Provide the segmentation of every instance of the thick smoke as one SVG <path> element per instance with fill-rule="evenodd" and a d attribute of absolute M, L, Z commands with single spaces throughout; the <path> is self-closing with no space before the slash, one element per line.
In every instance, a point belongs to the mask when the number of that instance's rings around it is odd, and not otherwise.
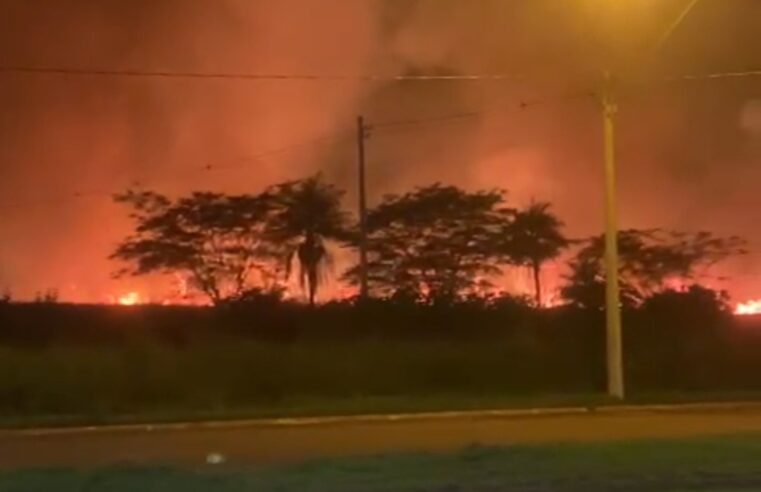
<path fill-rule="evenodd" d="M 51 287 L 60 288 L 63 298 L 102 300 L 107 293 L 145 286 L 108 280 L 115 266 L 106 259 L 114 244 L 130 230 L 125 211 L 110 203 L 107 195 L 137 182 L 170 194 L 205 188 L 233 191 L 257 191 L 267 184 L 313 172 L 319 167 L 320 146 L 272 155 L 260 160 L 249 159 L 256 154 L 333 133 L 346 124 L 336 120 L 353 108 L 359 89 L 356 83 L 253 82 L 5 75 L 0 78 L 0 151 L 3 218 L 0 254 L 4 276 L 0 281 L 24 297 Z M 28 2 L 0 1 L 0 59 L 3 65 L 138 68 L 173 71 L 312 73 L 363 73 L 368 55 L 372 53 L 376 23 L 370 3 L 315 0 L 250 1 L 246 0 L 44 1 Z M 99 192 L 101 194 L 72 201 L 73 192 Z M 210 164 L 211 172 L 198 171 Z"/>
<path fill-rule="evenodd" d="M 593 96 L 570 98 L 570 94 L 592 94 L 606 65 L 623 74 L 696 73 L 761 67 L 757 46 L 761 23 L 761 4 L 755 0 L 704 1 L 654 57 L 648 54 L 653 42 L 681 6 L 679 0 L 630 2 L 629 10 L 605 0 L 206 0 L 0 1 L 0 59 L 3 65 L 140 68 L 163 70 L 317 74 L 508 73 L 526 77 L 512 82 L 406 83 L 170 80 L 0 75 L 0 190 L 3 204 L 30 203 L 27 207 L 1 209 L 0 282 L 27 296 L 38 290 L 57 286 L 68 299 L 102 301 L 105 295 L 147 286 L 108 279 L 115 266 L 105 259 L 114 243 L 130 230 L 124 212 L 99 195 L 70 200 L 72 192 L 120 190 L 136 181 L 169 194 L 204 188 L 238 192 L 258 190 L 270 183 L 321 170 L 348 189 L 347 200 L 353 203 L 354 168 L 353 125 L 358 113 L 377 126 L 367 144 L 371 199 L 415 185 L 439 181 L 471 187 L 505 187 L 513 204 L 522 205 L 533 199 L 552 201 L 575 236 L 597 233 L 601 227 L 601 136 L 599 108 Z M 761 90 L 756 79 L 730 82 L 622 85 L 619 122 L 621 217 L 623 227 L 658 226 L 743 234 L 756 246 L 761 238 L 756 226 L 761 153 L 758 102 Z M 761 256 L 749 256 L 730 266 L 728 274 L 742 273 L 730 286 L 739 298 L 760 295 Z M 443 116 L 464 112 L 483 112 L 482 117 L 383 128 L 383 122 Z M 303 143 L 324 135 L 335 138 L 253 159 L 261 151 Z"/>
<path fill-rule="evenodd" d="M 511 84 L 490 83 L 388 88 L 408 111 L 432 115 L 474 108 L 489 115 L 469 124 L 427 128 L 383 140 L 387 172 L 400 186 L 442 180 L 480 187 L 502 187 L 510 190 L 513 203 L 524 204 L 533 199 L 550 199 L 565 219 L 572 234 L 579 236 L 600 232 L 602 222 L 601 131 L 599 108 L 593 98 L 564 100 L 563 94 L 597 90 L 600 72 L 607 64 L 629 77 L 622 79 L 619 123 L 620 207 L 622 227 L 665 227 L 745 235 L 755 252 L 761 237 L 756 225 L 759 202 L 756 189 L 761 176 L 758 107 L 760 87 L 755 79 L 713 83 L 635 84 L 641 79 L 655 78 L 657 74 L 704 73 L 761 67 L 761 58 L 755 49 L 761 29 L 761 3 L 750 1 L 705 2 L 697 7 L 667 42 L 655 49 L 654 42 L 684 6 L 684 2 L 655 0 L 636 2 L 486 1 L 472 2 L 421 0 L 405 12 L 405 18 L 385 42 L 391 54 L 411 68 L 427 71 L 437 68 L 460 73 L 509 73 L 526 75 L 526 82 Z M 713 285 L 730 288 L 739 297 L 758 295 L 761 256 L 749 255 L 714 273 L 731 275 L 735 281 Z M 540 104 L 498 115 L 489 112 L 534 99 Z M 380 111 L 399 112 L 399 107 L 385 103 Z M 419 104 L 408 104 L 417 96 Z"/>

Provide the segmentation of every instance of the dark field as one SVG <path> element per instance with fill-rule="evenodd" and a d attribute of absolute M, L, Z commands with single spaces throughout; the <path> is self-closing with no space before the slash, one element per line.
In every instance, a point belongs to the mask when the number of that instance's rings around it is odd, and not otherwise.
<path fill-rule="evenodd" d="M 332 304 L 315 308 L 281 304 L 218 308 L 68 306 L 54 304 L 0 305 L 0 419 L 7 425 L 237 417 L 457 409 L 510 406 L 584 404 L 600 402 L 604 387 L 604 322 L 600 313 L 566 309 L 538 311 L 514 301 L 485 307 L 476 303 L 450 306 L 401 305 L 381 302 L 364 306 Z M 758 319 L 734 317 L 712 304 L 679 297 L 624 313 L 627 381 L 633 401 L 676 399 L 750 398 L 761 390 L 761 324 Z"/>

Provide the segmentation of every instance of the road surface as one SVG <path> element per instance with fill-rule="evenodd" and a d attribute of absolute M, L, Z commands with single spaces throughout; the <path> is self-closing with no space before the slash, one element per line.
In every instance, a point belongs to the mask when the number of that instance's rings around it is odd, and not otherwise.
<path fill-rule="evenodd" d="M 86 468 L 121 464 L 142 465 L 201 465 L 210 457 L 223 457 L 227 464 L 250 466 L 290 463 L 313 459 L 412 451 L 442 452 L 453 451 L 472 445 L 502 445 L 570 441 L 594 441 L 651 438 L 672 438 L 718 434 L 761 432 L 761 405 L 696 405 L 683 407 L 643 407 L 589 410 L 577 408 L 542 411 L 471 412 L 427 415 L 209 423 L 49 430 L 0 431 L 0 469 L 73 466 Z"/>

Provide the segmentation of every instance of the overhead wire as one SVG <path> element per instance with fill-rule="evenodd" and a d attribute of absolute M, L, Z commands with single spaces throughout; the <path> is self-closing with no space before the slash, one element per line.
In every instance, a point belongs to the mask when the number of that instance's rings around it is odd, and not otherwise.
<path fill-rule="evenodd" d="M 319 74 L 297 73 L 257 73 L 235 72 L 207 72 L 127 69 L 103 68 L 45 67 L 23 66 L 13 66 L 5 65 L 0 67 L 0 73 L 53 75 L 94 76 L 155 78 L 208 79 L 217 79 L 255 81 L 366 81 L 371 82 L 394 81 L 510 81 L 525 80 L 525 75 L 521 74 L 362 74 Z"/>
<path fill-rule="evenodd" d="M 589 91 L 576 91 L 556 97 L 538 98 L 522 100 L 512 104 L 490 109 L 475 111 L 469 111 L 428 117 L 385 121 L 371 124 L 371 129 L 382 129 L 402 127 L 409 127 L 427 125 L 457 121 L 478 118 L 490 117 L 515 111 L 520 111 L 555 102 L 564 102 L 594 96 L 594 93 Z"/>
<path fill-rule="evenodd" d="M 134 184 L 141 186 L 165 182 L 179 182 L 186 178 L 190 178 L 202 173 L 206 173 L 250 166 L 254 162 L 276 155 L 285 153 L 304 148 L 308 148 L 318 144 L 354 140 L 353 131 L 346 130 L 277 148 L 264 151 L 235 159 L 236 163 L 232 164 L 217 164 L 209 163 L 179 170 L 165 178 L 131 179 Z M 591 96 L 589 92 L 576 91 L 554 98 L 535 99 L 528 101 L 521 101 L 515 104 L 489 110 L 459 112 L 450 114 L 414 119 L 382 121 L 376 124 L 371 124 L 371 130 L 381 130 L 408 127 L 415 127 L 481 117 L 487 117 L 505 113 L 516 110 L 524 110 L 546 104 L 554 100 L 570 100 Z M 0 209 L 5 209 L 21 207 L 34 207 L 44 205 L 53 205 L 90 198 L 111 198 L 119 191 L 109 190 L 87 190 L 68 193 L 61 196 L 43 200 L 25 201 L 9 203 L 0 203 Z M 172 172 L 172 169 L 163 169 L 162 172 Z"/>
<path fill-rule="evenodd" d="M 195 78 L 218 79 L 259 80 L 292 80 L 315 81 L 323 80 L 408 81 L 435 81 L 526 80 L 523 75 L 493 74 L 440 75 L 435 74 L 405 75 L 327 75 L 305 74 L 266 74 L 223 72 L 186 72 L 104 69 L 88 69 L 44 67 L 0 66 L 0 73 L 37 74 L 88 76 L 144 77 L 155 78 Z M 382 121 L 371 125 L 373 130 L 421 126 L 488 117 L 516 110 L 523 110 L 559 100 L 563 101 L 597 96 L 595 92 L 587 90 L 570 93 L 554 98 L 538 98 L 491 110 L 467 111 L 430 117 Z M 201 172 L 209 172 L 248 166 L 252 162 L 271 156 L 314 145 L 323 142 L 349 139 L 349 132 L 342 132 L 340 138 L 336 135 L 315 138 L 305 142 L 301 142 L 239 158 L 236 164 L 221 165 L 209 163 L 195 168 L 182 170 L 183 175 L 189 177 Z M 761 77 L 761 70 L 675 75 L 658 78 L 664 82 L 691 81 Z M 43 201 L 7 203 L 0 203 L 0 209 L 39 205 L 43 203 L 51 204 L 94 197 L 113 196 L 114 190 L 87 190 L 74 192 L 61 197 Z M 151 183 L 166 181 L 179 181 L 180 176 L 176 174 L 165 179 L 152 178 L 146 182 Z M 143 185 L 143 180 L 133 180 Z"/>
<path fill-rule="evenodd" d="M 718 72 L 702 74 L 689 74 L 663 77 L 661 80 L 667 82 L 713 80 L 724 79 L 732 79 L 756 77 L 761 77 L 761 70 L 753 69 L 754 70 L 738 71 L 734 71 Z"/>
<path fill-rule="evenodd" d="M 92 76 L 154 78 L 218 79 L 260 81 L 367 81 L 373 82 L 396 81 L 526 81 L 531 78 L 525 74 L 496 73 L 438 74 L 334 74 L 217 72 L 177 71 L 105 68 L 45 67 L 0 65 L 0 73 L 13 74 Z M 749 69 L 751 70 L 715 72 L 703 74 L 687 74 L 666 76 L 660 79 L 666 81 L 723 79 L 761 76 L 761 69 Z"/>
<path fill-rule="evenodd" d="M 180 182 L 185 179 L 206 173 L 220 171 L 249 166 L 253 163 L 272 156 L 286 153 L 304 148 L 308 148 L 323 143 L 333 143 L 351 139 L 348 132 L 336 132 L 336 133 L 260 152 L 235 159 L 236 164 L 219 164 L 209 163 L 199 166 L 177 170 L 182 174 L 174 174 L 164 178 L 134 179 L 130 181 L 137 186 L 143 186 L 166 182 Z M 121 190 L 103 189 L 92 189 L 71 192 L 47 199 L 0 203 L 0 209 L 6 209 L 22 207 L 34 207 L 42 205 L 52 205 L 90 198 L 111 198 Z M 171 172 L 171 169 L 164 169 L 165 172 Z"/>

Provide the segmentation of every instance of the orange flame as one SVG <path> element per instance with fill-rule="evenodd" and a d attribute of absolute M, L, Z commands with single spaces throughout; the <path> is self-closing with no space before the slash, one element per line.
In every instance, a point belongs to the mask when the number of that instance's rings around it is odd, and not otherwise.
<path fill-rule="evenodd" d="M 117 304 L 124 306 L 133 306 L 138 305 L 144 303 L 139 293 L 135 292 L 130 292 L 120 296 L 117 300 Z"/>
<path fill-rule="evenodd" d="M 736 315 L 742 315 L 746 316 L 755 315 L 761 315 L 761 299 L 757 300 L 751 300 L 743 303 L 739 303 L 736 307 L 735 312 Z"/>

